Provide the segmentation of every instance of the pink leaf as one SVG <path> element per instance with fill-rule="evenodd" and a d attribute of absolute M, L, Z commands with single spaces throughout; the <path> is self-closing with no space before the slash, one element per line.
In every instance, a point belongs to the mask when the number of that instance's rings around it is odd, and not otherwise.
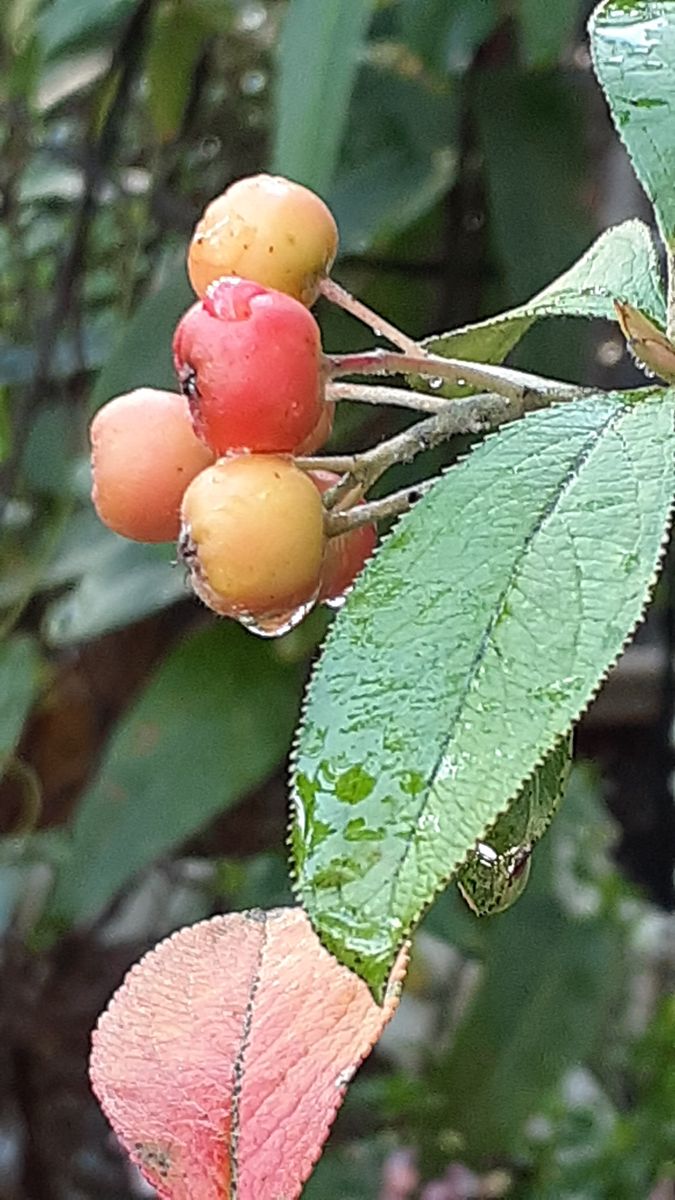
<path fill-rule="evenodd" d="M 133 967 L 94 1031 L 91 1070 L 92 1086 L 115 1131 L 159 1196 L 171 1200 L 295 1200 L 318 1157 L 349 1081 L 394 1012 L 406 962 L 401 953 L 382 1009 L 375 1003 L 363 981 L 339 964 L 321 945 L 301 908 L 220 916 L 174 934 Z"/>

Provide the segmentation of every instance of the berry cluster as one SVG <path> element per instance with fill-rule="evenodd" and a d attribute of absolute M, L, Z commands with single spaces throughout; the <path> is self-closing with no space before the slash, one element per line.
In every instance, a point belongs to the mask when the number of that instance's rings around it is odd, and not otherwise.
<path fill-rule="evenodd" d="M 286 180 L 263 175 L 238 181 L 208 206 L 194 233 L 188 252 L 188 274 L 199 299 L 183 316 L 174 334 L 173 355 L 182 395 L 143 388 L 110 401 L 95 415 L 91 429 L 94 504 L 101 520 L 116 532 L 134 540 L 157 542 L 176 539 L 195 591 L 213 611 L 237 619 L 264 634 L 275 634 L 295 624 L 317 601 L 338 603 L 373 550 L 377 534 L 371 524 L 328 538 L 322 497 L 340 478 L 328 471 L 303 471 L 294 457 L 310 455 L 323 446 L 332 430 L 333 406 L 326 398 L 326 368 L 318 325 L 309 310 L 334 261 L 338 240 L 336 224 L 326 205 L 312 191 Z"/>

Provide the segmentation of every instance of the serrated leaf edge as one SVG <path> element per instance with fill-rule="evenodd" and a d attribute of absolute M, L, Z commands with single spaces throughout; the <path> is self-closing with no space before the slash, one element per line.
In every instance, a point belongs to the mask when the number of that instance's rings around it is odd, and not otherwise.
<path fill-rule="evenodd" d="M 595 699 L 609 674 L 623 655 L 643 621 L 654 592 L 669 539 L 675 513 L 675 497 L 669 509 L 651 576 L 645 588 L 644 600 L 638 616 L 623 640 L 618 651 L 599 677 L 587 700 L 579 709 L 558 736 L 554 737 L 506 800 L 504 804 L 482 831 L 482 837 L 507 810 L 524 786 L 529 782 L 551 752 L 570 734 Z M 298 722 L 289 756 L 290 812 L 285 842 L 289 850 L 288 862 L 289 878 L 293 894 L 303 908 L 324 947 L 341 962 L 344 962 L 332 945 L 332 939 L 316 924 L 311 912 L 306 909 L 292 851 L 295 799 L 294 779 L 300 743 L 315 677 L 318 672 L 323 655 L 328 647 L 337 627 L 338 615 L 322 644 L 305 689 Z M 459 869 L 467 862 L 473 846 L 469 846 L 464 855 L 438 883 L 430 897 L 405 926 L 390 961 L 390 973 L 396 958 L 440 893 L 447 889 Z M 381 540 L 357 581 L 367 576 L 372 563 L 409 514 L 403 514 Z M 501 430 L 497 429 L 489 434 L 441 472 L 435 482 L 440 482 L 455 466 L 471 457 L 474 449 L 499 436 Z M 654 394 L 656 390 L 671 391 L 675 403 L 675 387 L 668 389 L 638 389 L 628 394 L 635 397 L 633 403 L 639 402 L 640 393 Z M 379 1003 L 381 992 L 375 993 L 368 981 L 362 976 Z M 527 413 L 518 420 L 530 420 L 537 413 Z M 429 492 L 417 503 L 424 503 Z M 612 393 L 596 393 L 602 397 Z"/>
<path fill-rule="evenodd" d="M 523 333 L 523 337 L 535 321 L 548 319 L 567 320 L 571 319 L 592 320 L 597 319 L 593 314 L 560 312 L 553 307 L 553 301 L 568 294 L 601 296 L 609 301 L 625 298 L 616 294 L 609 288 L 599 287 L 572 289 L 561 289 L 551 301 L 551 306 L 547 306 L 546 296 L 558 280 L 553 280 L 525 303 L 491 317 L 446 331 L 430 335 L 422 341 L 421 346 L 428 348 L 447 338 L 454 338 L 493 329 L 498 329 L 520 320 L 530 320 L 530 326 Z M 627 230 L 628 225 L 647 234 L 649 247 L 647 255 L 650 267 L 659 280 L 665 305 L 661 272 L 652 231 L 647 223 L 638 218 L 631 218 L 605 229 L 584 253 L 558 279 L 572 271 L 594 247 L 620 229 Z M 650 313 L 650 319 L 659 322 Z M 608 316 L 607 320 L 617 320 Z M 539 307 L 538 301 L 543 301 Z"/>
<path fill-rule="evenodd" d="M 653 201 L 647 190 L 637 166 L 635 158 L 622 129 L 617 121 L 612 100 L 606 90 L 598 68 L 598 55 L 596 51 L 595 34 L 598 24 L 598 20 L 604 10 L 608 8 L 608 0 L 603 0 L 592 12 L 587 23 L 587 28 L 590 54 L 593 71 L 606 103 L 613 127 L 621 144 L 625 149 L 639 185 L 653 209 L 658 229 L 662 239 L 665 242 L 659 214 Z"/>

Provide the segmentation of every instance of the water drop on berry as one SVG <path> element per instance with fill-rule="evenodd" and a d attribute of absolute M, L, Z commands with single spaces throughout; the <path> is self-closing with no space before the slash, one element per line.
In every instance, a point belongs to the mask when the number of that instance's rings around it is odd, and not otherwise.
<path fill-rule="evenodd" d="M 312 599 L 311 601 L 291 611 L 271 616 L 255 616 L 249 613 L 236 613 L 236 619 L 250 632 L 260 637 L 268 639 L 280 638 L 294 629 L 308 614 L 314 606 L 316 600 Z"/>

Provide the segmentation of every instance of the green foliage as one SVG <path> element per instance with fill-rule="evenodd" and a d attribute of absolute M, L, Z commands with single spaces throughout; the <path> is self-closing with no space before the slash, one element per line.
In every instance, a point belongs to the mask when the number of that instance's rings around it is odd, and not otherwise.
<path fill-rule="evenodd" d="M 397 527 L 364 574 L 365 585 L 351 596 L 327 642 L 310 689 L 295 765 L 292 839 L 298 894 L 328 946 L 380 994 L 398 946 L 418 917 L 514 795 L 555 740 L 581 712 L 640 617 L 652 586 L 673 494 L 673 393 L 599 395 L 533 415 L 492 437 L 448 473 Z"/>
<path fill-rule="evenodd" d="M 458 88 L 450 83 L 442 89 L 431 87 L 426 79 L 407 79 L 390 72 L 368 68 L 361 72 L 351 106 L 347 136 L 339 172 L 330 190 L 329 199 L 339 225 L 343 253 L 363 252 L 376 240 L 387 238 L 407 228 L 434 205 L 450 187 L 456 175 L 457 161 L 456 143 L 460 113 Z"/>
<path fill-rule="evenodd" d="M 483 837 L 456 873 L 455 880 L 463 897 L 477 915 L 489 915 L 507 910 L 522 893 L 528 881 L 533 850 L 546 831 L 558 808 L 565 792 L 571 759 L 570 738 L 565 738 L 551 752 L 511 803 L 509 807 L 485 833 Z"/>
<path fill-rule="evenodd" d="M 183 570 L 176 565 L 171 569 L 170 561 L 175 552 L 170 546 L 151 546 L 127 541 L 106 530 L 94 533 L 92 558 L 87 555 L 84 543 L 74 545 L 70 567 L 74 587 L 47 606 L 43 623 L 43 635 L 50 645 L 63 647 L 84 642 L 121 628 L 166 607 L 187 595 Z M 48 570 L 44 581 L 45 587 L 54 576 Z M 57 562 L 54 567 L 62 575 L 65 565 Z"/>
<path fill-rule="evenodd" d="M 177 391 L 177 383 L 171 356 L 171 341 L 175 327 L 180 317 L 194 299 L 185 271 L 183 254 L 180 259 L 168 257 L 164 272 L 160 273 L 157 288 L 145 297 L 124 329 L 105 366 L 98 376 L 92 397 L 92 407 L 96 408 L 114 396 L 141 386 L 150 386 Z"/>
<path fill-rule="evenodd" d="M 120 722 L 107 749 L 96 780 L 82 798 L 70 832 L 70 857 L 61 869 L 51 906 L 51 915 L 71 923 L 93 918 L 130 878 L 244 796 L 273 772 L 286 752 L 299 701 L 299 668 L 282 664 L 272 648 L 231 625 L 218 625 L 187 639 L 169 655 L 130 712 Z"/>
<path fill-rule="evenodd" d="M 192 77 L 211 29 L 205 13 L 196 5 L 188 0 L 165 0 L 155 11 L 153 36 L 149 47 L 147 67 L 148 87 L 148 106 L 158 139 L 162 141 L 169 141 L 177 135 L 189 100 Z"/>
<path fill-rule="evenodd" d="M 37 30 L 38 40 L 45 57 L 54 59 L 96 43 L 100 37 L 108 37 L 134 10 L 134 0 L 110 0 L 104 5 L 97 0 L 51 0 L 42 10 L 38 22 Z"/>
<path fill-rule="evenodd" d="M 8 761 L 15 751 L 25 719 L 37 695 L 40 678 L 41 659 L 38 647 L 34 639 L 26 635 L 17 635 L 0 644 L 0 778 Z"/>
<path fill-rule="evenodd" d="M 672 134 L 675 112 L 672 77 L 675 70 L 675 11 L 670 0 L 605 0 L 594 12 L 589 27 L 595 71 L 605 92 L 616 127 L 630 154 L 637 174 L 654 206 L 660 230 L 667 245 L 675 247 L 675 145 Z"/>
<path fill-rule="evenodd" d="M 527 65 L 536 68 L 551 66 L 558 60 L 562 51 L 571 38 L 580 16 L 580 0 L 559 0 L 552 6 L 548 0 L 518 0 L 517 7 L 520 22 L 522 51 Z"/>
<path fill-rule="evenodd" d="M 502 362 L 535 323 L 545 318 L 576 317 L 616 319 L 612 300 L 619 298 L 632 304 L 661 326 L 665 325 L 665 300 L 654 243 L 648 227 L 638 220 L 631 220 L 605 231 L 573 266 L 525 304 L 477 324 L 430 337 L 424 343 L 429 350 L 442 355 L 496 364 Z M 446 384 L 440 394 L 454 394 Z"/>
<path fill-rule="evenodd" d="M 493 30 L 500 18 L 499 4 L 492 0 L 458 0 L 450 5 L 444 0 L 402 0 L 399 10 L 399 30 L 403 39 L 414 53 L 420 56 L 427 66 L 440 74 L 447 72 L 463 72 L 471 62 L 476 51 Z"/>
<path fill-rule="evenodd" d="M 325 194 L 332 184 L 346 125 L 349 102 L 375 0 L 323 0 L 318 20 L 315 0 L 290 0 L 281 42 L 278 76 L 277 116 L 273 163 L 274 169 Z"/>

